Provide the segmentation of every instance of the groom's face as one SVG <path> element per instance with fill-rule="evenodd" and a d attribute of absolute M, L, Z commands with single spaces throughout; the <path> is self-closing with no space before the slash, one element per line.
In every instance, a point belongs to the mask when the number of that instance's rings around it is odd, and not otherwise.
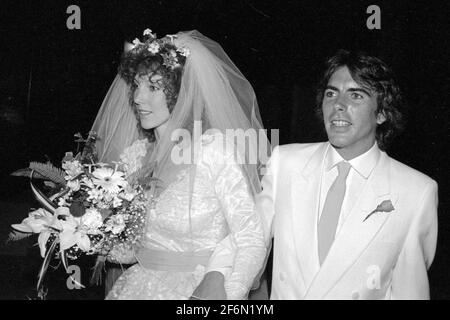
<path fill-rule="evenodd" d="M 352 77 L 347 67 L 344 66 L 337 69 L 330 78 L 323 98 L 322 107 L 324 122 L 329 141 L 333 145 L 343 158 L 349 160 L 362 154 L 371 148 L 375 142 L 377 125 L 385 121 L 384 115 L 376 113 L 377 109 L 377 94 L 371 90 L 358 84 Z"/>

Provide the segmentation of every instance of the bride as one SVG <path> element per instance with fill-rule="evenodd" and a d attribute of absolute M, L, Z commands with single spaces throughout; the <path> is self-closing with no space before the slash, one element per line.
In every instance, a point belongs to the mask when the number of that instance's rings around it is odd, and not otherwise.
<path fill-rule="evenodd" d="M 117 77 L 103 103 L 93 127 L 100 138 L 97 146 L 100 161 L 120 160 L 139 180 L 151 175 L 152 181 L 148 190 L 149 206 L 143 240 L 133 250 L 115 249 L 109 255 L 109 261 L 133 265 L 120 276 L 106 299 L 210 299 L 214 298 L 245 299 L 264 263 L 266 252 L 261 221 L 255 209 L 254 196 L 260 189 L 258 174 L 259 160 L 257 153 L 259 143 L 268 143 L 249 139 L 240 142 L 230 137 L 230 129 L 255 130 L 263 129 L 253 88 L 218 44 L 196 31 L 184 32 L 158 39 L 148 28 L 144 33 L 145 41 L 134 40 L 134 47 L 124 54 Z M 209 285 L 222 288 L 210 296 L 204 288 Z M 226 241 L 232 242 L 233 250 L 226 250 L 229 246 L 221 246 Z M 226 254 L 233 255 L 233 259 L 223 259 Z M 228 265 L 225 260 L 234 262 Z"/>

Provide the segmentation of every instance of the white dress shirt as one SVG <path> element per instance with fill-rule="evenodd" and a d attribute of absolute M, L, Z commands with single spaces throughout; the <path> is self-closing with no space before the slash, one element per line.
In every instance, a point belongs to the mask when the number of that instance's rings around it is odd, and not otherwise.
<path fill-rule="evenodd" d="M 375 167 L 380 156 L 380 150 L 376 142 L 370 149 L 361 155 L 348 161 L 347 162 L 352 166 L 346 180 L 346 192 L 344 198 L 336 231 L 336 235 L 338 234 L 353 206 L 354 206 L 362 192 L 371 173 Z M 335 148 L 330 146 L 325 157 L 321 181 L 319 208 L 319 216 L 317 221 L 319 221 L 321 216 L 324 204 L 328 191 L 338 175 L 337 164 L 342 161 L 345 161 Z"/>

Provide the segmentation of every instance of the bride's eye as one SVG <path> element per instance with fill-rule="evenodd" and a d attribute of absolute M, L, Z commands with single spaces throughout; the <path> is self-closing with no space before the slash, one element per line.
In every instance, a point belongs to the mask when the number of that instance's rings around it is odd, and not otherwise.
<path fill-rule="evenodd" d="M 150 83 L 149 87 L 151 91 L 157 91 L 161 90 L 160 86 L 159 86 L 156 84 L 154 84 Z"/>
<path fill-rule="evenodd" d="M 334 91 L 330 90 L 326 90 L 324 94 L 324 97 L 329 98 L 330 98 L 334 97 L 335 93 Z"/>

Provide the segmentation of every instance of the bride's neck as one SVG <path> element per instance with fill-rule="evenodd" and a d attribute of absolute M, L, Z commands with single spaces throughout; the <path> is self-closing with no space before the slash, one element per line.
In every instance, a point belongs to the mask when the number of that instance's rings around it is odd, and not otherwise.
<path fill-rule="evenodd" d="M 164 123 L 154 129 L 154 131 L 156 142 L 159 142 L 160 138 L 164 133 L 167 127 L 167 123 Z"/>

